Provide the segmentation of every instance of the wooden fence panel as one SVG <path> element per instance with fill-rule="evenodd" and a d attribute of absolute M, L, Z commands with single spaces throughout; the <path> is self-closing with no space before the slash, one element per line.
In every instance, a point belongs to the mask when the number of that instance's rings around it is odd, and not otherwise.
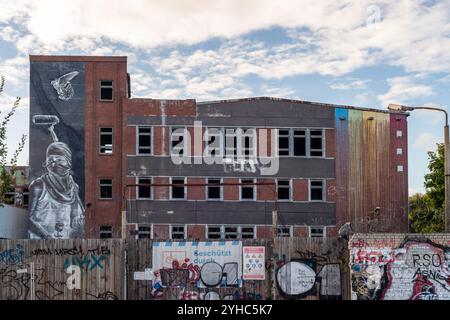
<path fill-rule="evenodd" d="M 0 240 L 0 300 L 22 300 L 26 299 L 47 300 L 62 300 L 71 299 L 76 300 L 123 299 L 123 244 L 122 240 L 72 239 L 65 240 Z M 81 283 L 80 288 L 68 289 L 67 282 L 70 275 L 66 271 L 71 264 L 80 267 L 80 277 Z"/>
<path fill-rule="evenodd" d="M 170 269 L 153 270 L 153 241 L 149 239 L 131 240 L 100 240 L 96 239 L 78 240 L 0 240 L 0 300 L 13 299 L 59 300 L 68 299 L 80 300 L 109 299 L 147 300 L 158 299 L 170 300 L 209 299 L 252 300 L 281 299 L 350 299 L 348 251 L 345 239 L 329 238 L 277 238 L 274 245 L 271 240 L 255 239 L 242 240 L 242 246 L 265 246 L 265 280 L 242 280 L 241 285 L 213 286 L 197 285 L 204 280 L 200 276 L 201 268 L 192 264 Z M 70 265 L 79 266 L 81 273 L 81 288 L 70 290 L 66 283 L 69 275 L 66 271 Z M 135 272 L 143 274 L 147 268 L 165 281 L 135 280 Z"/>

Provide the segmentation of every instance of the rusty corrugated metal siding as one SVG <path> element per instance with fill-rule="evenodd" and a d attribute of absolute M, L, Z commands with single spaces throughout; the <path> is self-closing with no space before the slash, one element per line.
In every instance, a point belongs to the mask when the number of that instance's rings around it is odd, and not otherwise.
<path fill-rule="evenodd" d="M 351 222 L 354 230 L 358 232 L 405 232 L 407 228 L 407 204 L 408 200 L 407 181 L 407 160 L 406 115 L 395 115 L 377 112 L 337 108 L 335 114 L 336 144 L 336 182 L 338 193 L 336 200 L 336 216 L 338 223 L 337 227 L 347 222 Z M 397 130 L 403 130 L 403 138 L 396 138 Z M 402 156 L 396 153 L 399 146 L 404 150 Z M 403 172 L 397 172 L 397 165 L 403 165 Z M 377 206 L 380 210 L 376 211 Z"/>

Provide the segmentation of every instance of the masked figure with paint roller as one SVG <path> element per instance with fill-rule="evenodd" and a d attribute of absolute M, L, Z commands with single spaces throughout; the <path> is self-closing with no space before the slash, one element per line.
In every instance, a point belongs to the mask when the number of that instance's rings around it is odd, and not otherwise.
<path fill-rule="evenodd" d="M 78 193 L 79 189 L 72 176 L 72 153 L 67 144 L 59 141 L 54 131 L 54 126 L 59 123 L 58 117 L 51 115 L 36 115 L 31 119 L 35 125 L 42 125 L 49 126 L 48 129 L 52 135 L 53 141 L 47 148 L 46 153 L 46 160 L 42 165 L 46 169 L 46 173 L 32 181 L 29 188 L 31 195 L 30 216 L 29 239 L 35 239 L 44 238 L 48 239 L 55 238 L 81 238 L 84 234 L 84 209 Z"/>

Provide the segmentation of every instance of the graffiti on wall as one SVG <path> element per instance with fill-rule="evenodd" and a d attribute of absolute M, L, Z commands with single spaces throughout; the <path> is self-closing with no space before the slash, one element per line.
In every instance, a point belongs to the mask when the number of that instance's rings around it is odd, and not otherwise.
<path fill-rule="evenodd" d="M 6 264 L 8 265 L 13 264 L 17 264 L 22 262 L 24 254 L 24 249 L 22 245 L 18 243 L 14 249 L 8 249 L 1 252 L 0 253 L 0 264 Z"/>
<path fill-rule="evenodd" d="M 75 276 L 69 270 L 76 268 L 80 269 L 79 273 L 84 272 L 102 271 L 110 266 L 111 249 L 105 245 L 99 245 L 88 247 L 83 245 L 61 246 L 54 242 L 49 247 L 39 248 L 33 247 L 29 249 L 20 243 L 15 244 L 14 248 L 0 251 L 0 299 L 13 300 L 24 300 L 28 299 L 45 300 L 62 299 L 66 296 L 73 298 L 73 294 L 81 297 L 80 286 L 70 286 L 70 280 Z M 117 295 L 111 291 L 95 292 L 84 290 L 86 299 L 109 300 L 118 299 Z M 106 276 L 102 275 L 102 279 Z"/>
<path fill-rule="evenodd" d="M 325 264 L 320 267 L 315 259 L 299 259 L 297 260 L 292 260 L 282 265 L 276 272 L 276 279 L 280 292 L 285 296 L 291 298 L 300 298 L 319 293 L 321 299 L 341 299 L 341 272 L 339 263 L 329 263 Z M 320 285 L 320 289 L 317 293 L 316 283 Z M 317 273 L 316 273 L 317 269 L 321 270 Z"/>
<path fill-rule="evenodd" d="M 32 61 L 30 66 L 31 77 L 30 102 L 30 184 L 29 229 L 28 234 L 30 239 L 56 239 L 83 238 L 84 234 L 84 94 L 84 63 L 78 62 L 38 62 Z"/>
<path fill-rule="evenodd" d="M 296 250 L 293 257 L 288 261 L 286 254 L 281 254 L 275 253 L 275 264 L 276 280 L 279 291 L 283 296 L 289 299 L 299 299 L 311 296 L 314 296 L 324 300 L 329 299 L 342 299 L 342 273 L 341 266 L 343 255 L 347 255 L 344 246 L 337 246 L 318 253 L 310 250 Z"/>
<path fill-rule="evenodd" d="M 404 241 L 397 246 L 392 242 L 376 244 L 373 240 L 369 243 L 362 239 L 352 243 L 351 258 L 352 299 L 361 300 L 450 300 L 450 247 L 432 241 L 426 238 L 416 238 L 406 237 Z"/>
<path fill-rule="evenodd" d="M 205 298 L 204 294 L 200 295 L 199 291 L 188 290 L 189 286 L 197 289 L 204 288 L 229 288 L 242 286 L 242 245 L 240 241 L 198 242 L 169 242 L 153 242 L 153 248 L 152 267 L 154 278 L 152 282 L 152 296 L 157 299 L 161 299 L 164 294 L 164 289 L 171 288 L 182 288 L 180 295 L 180 299 L 198 299 Z M 215 296 L 213 292 L 209 295 Z"/>

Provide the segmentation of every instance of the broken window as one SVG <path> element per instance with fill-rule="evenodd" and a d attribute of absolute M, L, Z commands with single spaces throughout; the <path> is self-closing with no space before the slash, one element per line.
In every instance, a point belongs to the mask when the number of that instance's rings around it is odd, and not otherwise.
<path fill-rule="evenodd" d="M 105 128 L 100 128 L 100 154 L 112 154 L 113 152 L 113 128 L 107 128 L 103 127 Z"/>

